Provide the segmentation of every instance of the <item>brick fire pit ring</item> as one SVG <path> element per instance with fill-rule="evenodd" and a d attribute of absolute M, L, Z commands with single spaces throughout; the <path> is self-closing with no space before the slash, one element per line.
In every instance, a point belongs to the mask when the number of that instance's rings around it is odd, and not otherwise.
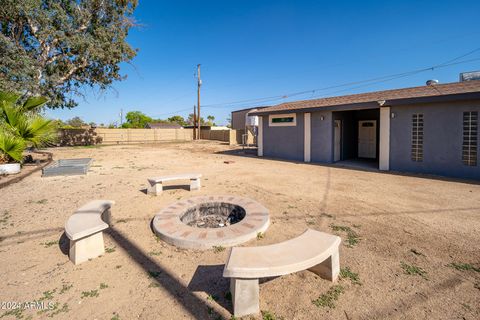
<path fill-rule="evenodd" d="M 259 232 L 264 232 L 268 227 L 270 222 L 268 209 L 252 199 L 236 196 L 223 196 L 200 196 L 176 202 L 163 209 L 155 215 L 152 223 L 153 229 L 157 236 L 168 243 L 182 248 L 193 249 L 209 249 L 215 246 L 231 247 L 255 238 Z"/>

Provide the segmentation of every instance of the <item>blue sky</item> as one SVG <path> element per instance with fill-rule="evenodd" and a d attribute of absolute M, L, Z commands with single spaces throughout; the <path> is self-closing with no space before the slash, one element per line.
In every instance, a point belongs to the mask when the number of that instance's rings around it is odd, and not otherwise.
<path fill-rule="evenodd" d="M 53 118 L 68 119 L 78 115 L 88 122 L 109 124 L 119 120 L 120 108 L 125 112 L 138 110 L 156 118 L 166 118 L 175 114 L 186 116 L 192 110 L 176 112 L 193 107 L 196 102 L 196 81 L 193 76 L 198 63 L 202 64 L 202 116 L 214 115 L 218 124 L 225 124 L 232 110 L 258 105 L 274 105 L 285 101 L 403 87 L 423 85 L 427 79 L 437 79 L 442 83 L 458 81 L 459 72 L 480 70 L 480 60 L 425 72 L 385 82 L 311 92 L 291 97 L 288 94 L 410 71 L 443 63 L 480 47 L 479 1 L 222 1 L 140 1 L 135 14 L 136 19 L 142 26 L 132 30 L 127 41 L 140 50 L 132 65 L 122 64 L 121 71 L 129 77 L 124 81 L 113 84 L 115 89 L 104 93 L 89 90 L 85 101 L 79 97 L 79 106 L 70 110 L 48 110 L 47 115 Z M 232 102 L 273 96 L 288 96 L 281 99 L 232 104 L 227 102 Z M 480 58 L 479 50 L 454 62 Z"/>

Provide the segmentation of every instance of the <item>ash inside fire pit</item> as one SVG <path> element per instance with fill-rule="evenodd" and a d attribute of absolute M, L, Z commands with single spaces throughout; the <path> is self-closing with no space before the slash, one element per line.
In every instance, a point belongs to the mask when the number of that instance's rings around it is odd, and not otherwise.
<path fill-rule="evenodd" d="M 187 210 L 184 215 L 180 217 L 181 221 L 189 226 L 203 228 L 219 228 L 234 224 L 240 221 L 245 217 L 246 213 L 245 209 L 240 206 L 223 202 L 206 202 L 208 203 L 203 203 Z"/>

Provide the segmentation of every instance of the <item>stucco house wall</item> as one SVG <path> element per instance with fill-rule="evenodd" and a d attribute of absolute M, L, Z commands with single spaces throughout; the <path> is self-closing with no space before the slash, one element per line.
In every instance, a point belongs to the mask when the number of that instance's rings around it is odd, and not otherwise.
<path fill-rule="evenodd" d="M 311 161 L 321 163 L 329 163 L 333 162 L 333 120 L 331 111 L 327 111 L 323 112 L 311 112 Z"/>
<path fill-rule="evenodd" d="M 269 116 L 267 115 L 262 117 L 263 133 L 263 150 L 264 156 L 289 160 L 304 161 L 304 118 L 303 113 L 296 113 L 296 126 L 270 126 L 269 121 Z"/>
<path fill-rule="evenodd" d="M 466 102 L 456 102 L 400 106 L 392 107 L 391 112 L 395 115 L 390 122 L 390 170 L 419 173 L 433 174 L 471 179 L 480 179 L 480 158 L 476 166 L 466 166 L 462 161 L 463 125 L 463 112 L 470 111 L 480 111 L 480 101 L 468 101 Z M 413 113 L 422 113 L 424 117 L 423 158 L 422 162 L 411 161 L 412 117 Z M 477 154 L 480 155 L 480 144 L 477 144 Z"/>

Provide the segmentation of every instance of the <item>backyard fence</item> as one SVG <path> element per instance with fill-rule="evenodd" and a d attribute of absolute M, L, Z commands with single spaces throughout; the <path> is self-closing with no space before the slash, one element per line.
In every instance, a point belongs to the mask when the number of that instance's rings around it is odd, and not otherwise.
<path fill-rule="evenodd" d="M 94 130 L 98 136 L 102 138 L 102 143 L 105 144 L 139 143 L 152 143 L 170 141 L 191 141 L 193 138 L 193 130 L 189 129 L 112 129 L 98 128 Z"/>
<path fill-rule="evenodd" d="M 230 142 L 230 136 L 231 130 L 201 130 L 201 139 L 208 140 L 215 140 L 227 142 Z"/>
<path fill-rule="evenodd" d="M 117 144 L 140 143 L 153 143 L 171 141 L 191 141 L 193 138 L 193 130 L 189 129 L 119 129 L 98 128 L 94 129 L 61 129 L 59 132 L 59 144 L 62 146 L 75 146 L 101 144 Z"/>
<path fill-rule="evenodd" d="M 247 141 L 249 144 L 254 144 L 254 138 L 252 134 L 248 131 L 248 138 L 243 136 L 246 130 L 201 130 L 201 139 L 208 140 L 214 140 L 227 142 L 231 145 L 238 144 L 242 144 Z"/>
<path fill-rule="evenodd" d="M 193 141 L 193 129 L 127 129 L 91 128 L 89 129 L 63 129 L 59 130 L 59 146 L 80 146 L 100 144 L 113 144 L 146 143 L 153 143 L 171 141 Z M 244 130 L 201 130 L 201 139 L 208 140 L 213 140 L 227 142 L 231 145 L 242 144 L 245 137 L 243 138 Z M 249 132 L 248 140 L 250 144 L 253 143 L 253 136 Z"/>

